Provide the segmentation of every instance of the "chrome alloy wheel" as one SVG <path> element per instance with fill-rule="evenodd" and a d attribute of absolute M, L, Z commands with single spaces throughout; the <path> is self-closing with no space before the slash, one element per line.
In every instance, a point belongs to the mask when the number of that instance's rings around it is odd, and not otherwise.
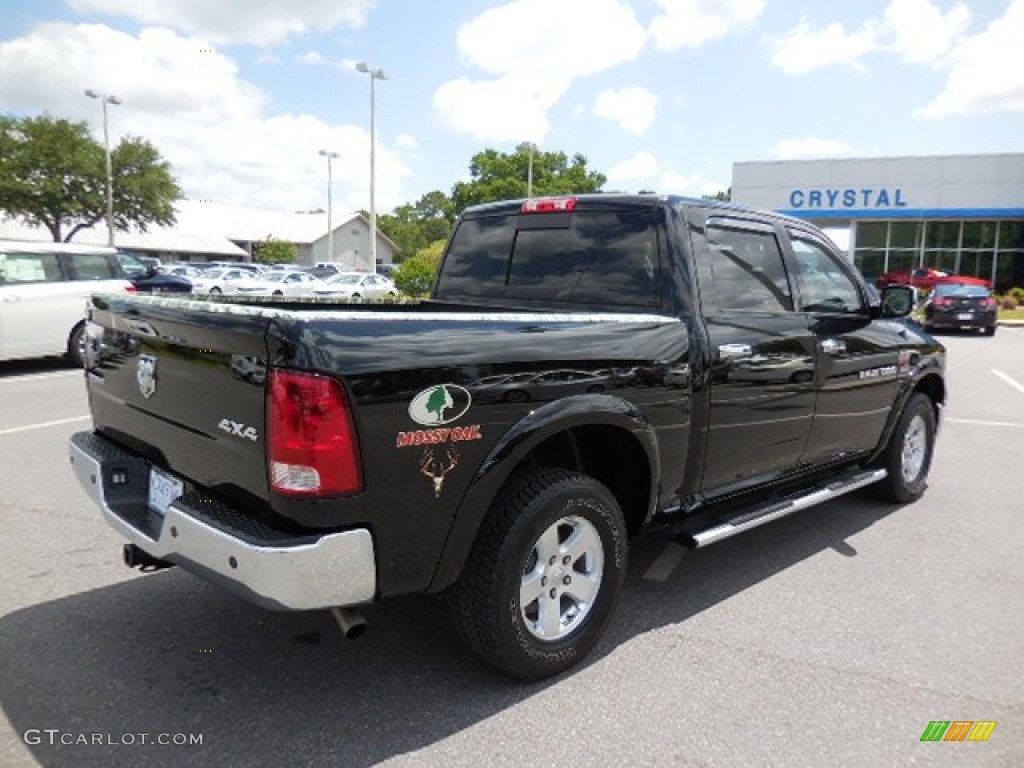
<path fill-rule="evenodd" d="M 601 585 L 604 567 L 604 552 L 600 536 L 594 525 L 582 517 L 570 516 L 558 520 L 545 530 L 536 542 L 524 566 L 520 590 L 520 613 L 527 630 L 536 638 L 543 641 L 557 641 L 571 634 L 584 620 L 594 605 Z"/>
<path fill-rule="evenodd" d="M 927 457 L 928 445 L 927 428 L 923 418 L 919 415 L 915 415 L 908 425 L 904 437 L 901 455 L 901 471 L 903 479 L 906 483 L 912 483 L 916 481 L 922 472 Z"/>

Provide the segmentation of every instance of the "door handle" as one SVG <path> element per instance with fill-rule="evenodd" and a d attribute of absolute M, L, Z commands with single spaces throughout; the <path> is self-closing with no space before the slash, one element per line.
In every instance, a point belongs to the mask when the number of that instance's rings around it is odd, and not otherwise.
<path fill-rule="evenodd" d="M 720 359 L 725 360 L 735 359 L 744 357 L 748 357 L 752 355 L 752 346 L 745 344 L 726 344 L 718 346 L 718 351 Z"/>
<path fill-rule="evenodd" d="M 823 353 L 830 355 L 837 355 L 844 354 L 847 348 L 844 340 L 832 338 L 825 338 L 820 343 L 820 348 Z"/>

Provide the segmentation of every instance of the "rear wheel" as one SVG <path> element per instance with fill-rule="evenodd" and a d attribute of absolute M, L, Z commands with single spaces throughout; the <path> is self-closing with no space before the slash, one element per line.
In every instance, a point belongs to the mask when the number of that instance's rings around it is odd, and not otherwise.
<path fill-rule="evenodd" d="M 212 295 L 218 295 L 222 293 L 222 290 L 218 287 L 214 286 L 210 291 L 211 296 Z"/>
<path fill-rule="evenodd" d="M 595 645 L 608 622 L 622 586 L 627 560 L 627 533 L 622 514 L 614 497 L 603 484 L 588 476 L 562 469 L 534 468 L 515 477 L 500 494 L 484 522 L 463 573 L 449 596 L 456 629 L 469 647 L 486 662 L 514 676 L 525 679 L 537 679 L 557 674 L 580 662 Z"/>
<path fill-rule="evenodd" d="M 911 396 L 879 461 L 880 465 L 888 471 L 887 478 L 873 486 L 878 495 L 885 500 L 898 503 L 907 503 L 920 498 L 927 486 L 927 477 L 934 451 L 936 419 L 932 401 L 925 395 L 918 393 Z"/>

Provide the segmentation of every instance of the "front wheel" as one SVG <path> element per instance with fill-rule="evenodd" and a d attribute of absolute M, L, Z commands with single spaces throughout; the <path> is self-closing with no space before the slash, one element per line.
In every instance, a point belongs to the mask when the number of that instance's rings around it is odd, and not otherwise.
<path fill-rule="evenodd" d="M 623 583 L 627 559 L 627 531 L 617 500 L 604 485 L 589 476 L 556 468 L 537 468 L 520 473 L 502 491 L 483 524 L 464 571 L 450 594 L 453 621 L 462 639 L 484 661 L 521 679 L 538 679 L 557 674 L 581 661 L 597 642 L 609 620 Z"/>
<path fill-rule="evenodd" d="M 85 346 L 86 342 L 85 333 L 85 323 L 80 323 L 75 326 L 70 335 L 67 350 L 67 358 L 70 363 L 76 367 L 81 368 L 85 366 Z"/>
<path fill-rule="evenodd" d="M 911 396 L 879 461 L 880 465 L 888 471 L 887 477 L 874 486 L 878 495 L 885 500 L 897 503 L 905 503 L 914 501 L 922 496 L 927 486 L 927 478 L 934 451 L 936 428 L 936 416 L 932 401 L 920 392 Z"/>

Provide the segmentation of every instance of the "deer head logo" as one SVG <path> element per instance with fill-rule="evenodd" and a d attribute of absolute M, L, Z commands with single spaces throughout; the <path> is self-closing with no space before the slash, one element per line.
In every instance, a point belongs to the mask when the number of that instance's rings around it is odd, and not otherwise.
<path fill-rule="evenodd" d="M 446 454 L 446 461 L 443 466 L 435 457 L 433 449 L 427 449 L 420 460 L 420 473 L 432 481 L 436 499 L 440 497 L 445 476 L 458 466 L 458 455 L 454 448 L 448 448 Z"/>

